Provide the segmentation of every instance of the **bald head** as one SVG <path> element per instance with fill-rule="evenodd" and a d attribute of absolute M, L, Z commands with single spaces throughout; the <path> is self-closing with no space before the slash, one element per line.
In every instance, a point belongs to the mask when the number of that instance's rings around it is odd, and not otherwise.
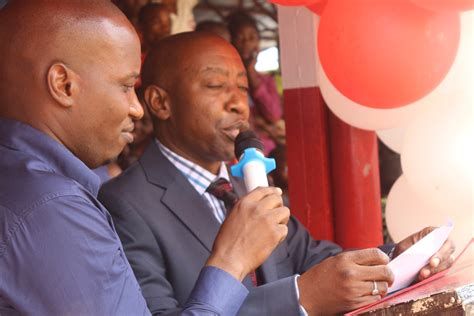
<path fill-rule="evenodd" d="M 126 18 L 110 1 L 58 0 L 12 0 L 0 12 L 0 42 L 9 44 L 0 46 L 0 78 L 0 116 L 22 121 L 46 133 L 69 148 L 76 155 L 90 165 L 96 165 L 100 161 L 91 161 L 91 156 L 103 156 L 93 152 L 100 145 L 93 142 L 101 135 L 92 135 L 103 122 L 98 122 L 100 114 L 91 112 L 99 110 L 96 104 L 107 104 L 105 92 L 100 91 L 107 89 L 110 97 L 118 97 L 124 86 L 134 86 L 126 77 L 137 78 L 140 67 L 140 46 L 138 36 Z M 131 119 L 127 118 L 128 107 L 137 103 L 134 94 L 127 101 L 126 119 L 119 124 L 117 119 L 116 125 L 131 125 Z M 126 142 L 109 139 L 113 151 L 120 151 Z M 118 90 L 114 96 L 115 85 Z"/>
<path fill-rule="evenodd" d="M 34 95 L 37 101 L 38 94 L 45 98 L 45 75 L 50 65 L 55 62 L 61 62 L 74 67 L 85 61 L 85 57 L 93 55 L 93 47 L 87 44 L 93 42 L 93 38 L 100 36 L 99 30 L 103 31 L 114 27 L 131 27 L 125 18 L 115 6 L 108 1 L 92 1 L 70 0 L 66 1 L 38 0 L 33 1 L 25 0 L 12 0 L 0 12 L 0 42 L 9 44 L 0 46 L 0 58 L 2 62 L 0 66 L 0 96 L 3 106 L 20 107 L 29 101 L 29 96 Z M 8 109 L 7 112 L 11 113 L 16 109 Z M 6 109 L 2 108 L 0 113 L 4 113 Z"/>
<path fill-rule="evenodd" d="M 239 60 L 239 54 L 232 45 L 219 36 L 205 32 L 187 32 L 171 36 L 160 41 L 148 54 L 142 69 L 142 78 L 144 86 L 152 84 L 156 84 L 166 89 L 170 89 L 175 83 L 180 81 L 182 76 L 188 76 L 189 72 L 195 70 L 196 60 L 203 58 L 209 58 L 213 54 L 226 54 L 233 55 Z"/>

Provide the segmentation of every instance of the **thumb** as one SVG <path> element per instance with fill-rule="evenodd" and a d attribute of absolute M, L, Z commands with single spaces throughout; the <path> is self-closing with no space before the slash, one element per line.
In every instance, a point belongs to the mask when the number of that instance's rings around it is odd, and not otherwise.
<path fill-rule="evenodd" d="M 383 252 L 377 248 L 370 248 L 368 249 L 358 250 L 350 252 L 351 259 L 357 264 L 362 265 L 366 265 L 370 266 L 375 265 L 386 265 L 389 261 L 389 257 Z"/>

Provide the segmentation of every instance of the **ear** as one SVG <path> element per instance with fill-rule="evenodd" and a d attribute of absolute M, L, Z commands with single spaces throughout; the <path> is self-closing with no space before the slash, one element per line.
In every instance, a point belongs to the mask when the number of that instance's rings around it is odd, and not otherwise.
<path fill-rule="evenodd" d="M 54 63 L 49 69 L 47 75 L 48 85 L 49 91 L 51 95 L 61 106 L 69 108 L 74 104 L 74 98 L 78 89 L 77 75 L 70 69 L 62 63 Z"/>
<path fill-rule="evenodd" d="M 163 121 L 168 119 L 171 115 L 170 104 L 170 100 L 167 91 L 155 85 L 150 85 L 145 89 L 144 96 L 144 100 L 149 110 L 151 115 Z"/>

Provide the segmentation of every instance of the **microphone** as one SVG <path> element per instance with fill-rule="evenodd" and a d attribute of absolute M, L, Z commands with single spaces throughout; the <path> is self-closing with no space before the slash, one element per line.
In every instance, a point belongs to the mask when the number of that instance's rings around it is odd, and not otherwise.
<path fill-rule="evenodd" d="M 263 144 L 253 131 L 247 130 L 239 133 L 235 140 L 235 156 L 240 160 L 237 164 L 231 167 L 231 172 L 233 176 L 243 178 L 248 193 L 258 187 L 268 187 L 267 173 L 275 169 L 276 163 L 274 159 L 266 158 L 263 154 L 264 147 Z"/>

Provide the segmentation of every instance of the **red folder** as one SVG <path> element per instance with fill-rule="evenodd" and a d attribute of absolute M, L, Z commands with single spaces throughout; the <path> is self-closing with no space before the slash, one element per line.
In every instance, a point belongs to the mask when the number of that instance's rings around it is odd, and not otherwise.
<path fill-rule="evenodd" d="M 420 282 L 414 284 L 404 289 L 400 290 L 385 297 L 380 300 L 353 311 L 345 314 L 349 316 L 358 314 L 386 307 L 411 300 L 415 298 L 433 294 L 441 287 L 450 286 L 456 287 L 465 284 L 474 282 L 474 238 L 472 238 L 458 256 L 453 264 L 450 268 L 440 272 Z"/>

